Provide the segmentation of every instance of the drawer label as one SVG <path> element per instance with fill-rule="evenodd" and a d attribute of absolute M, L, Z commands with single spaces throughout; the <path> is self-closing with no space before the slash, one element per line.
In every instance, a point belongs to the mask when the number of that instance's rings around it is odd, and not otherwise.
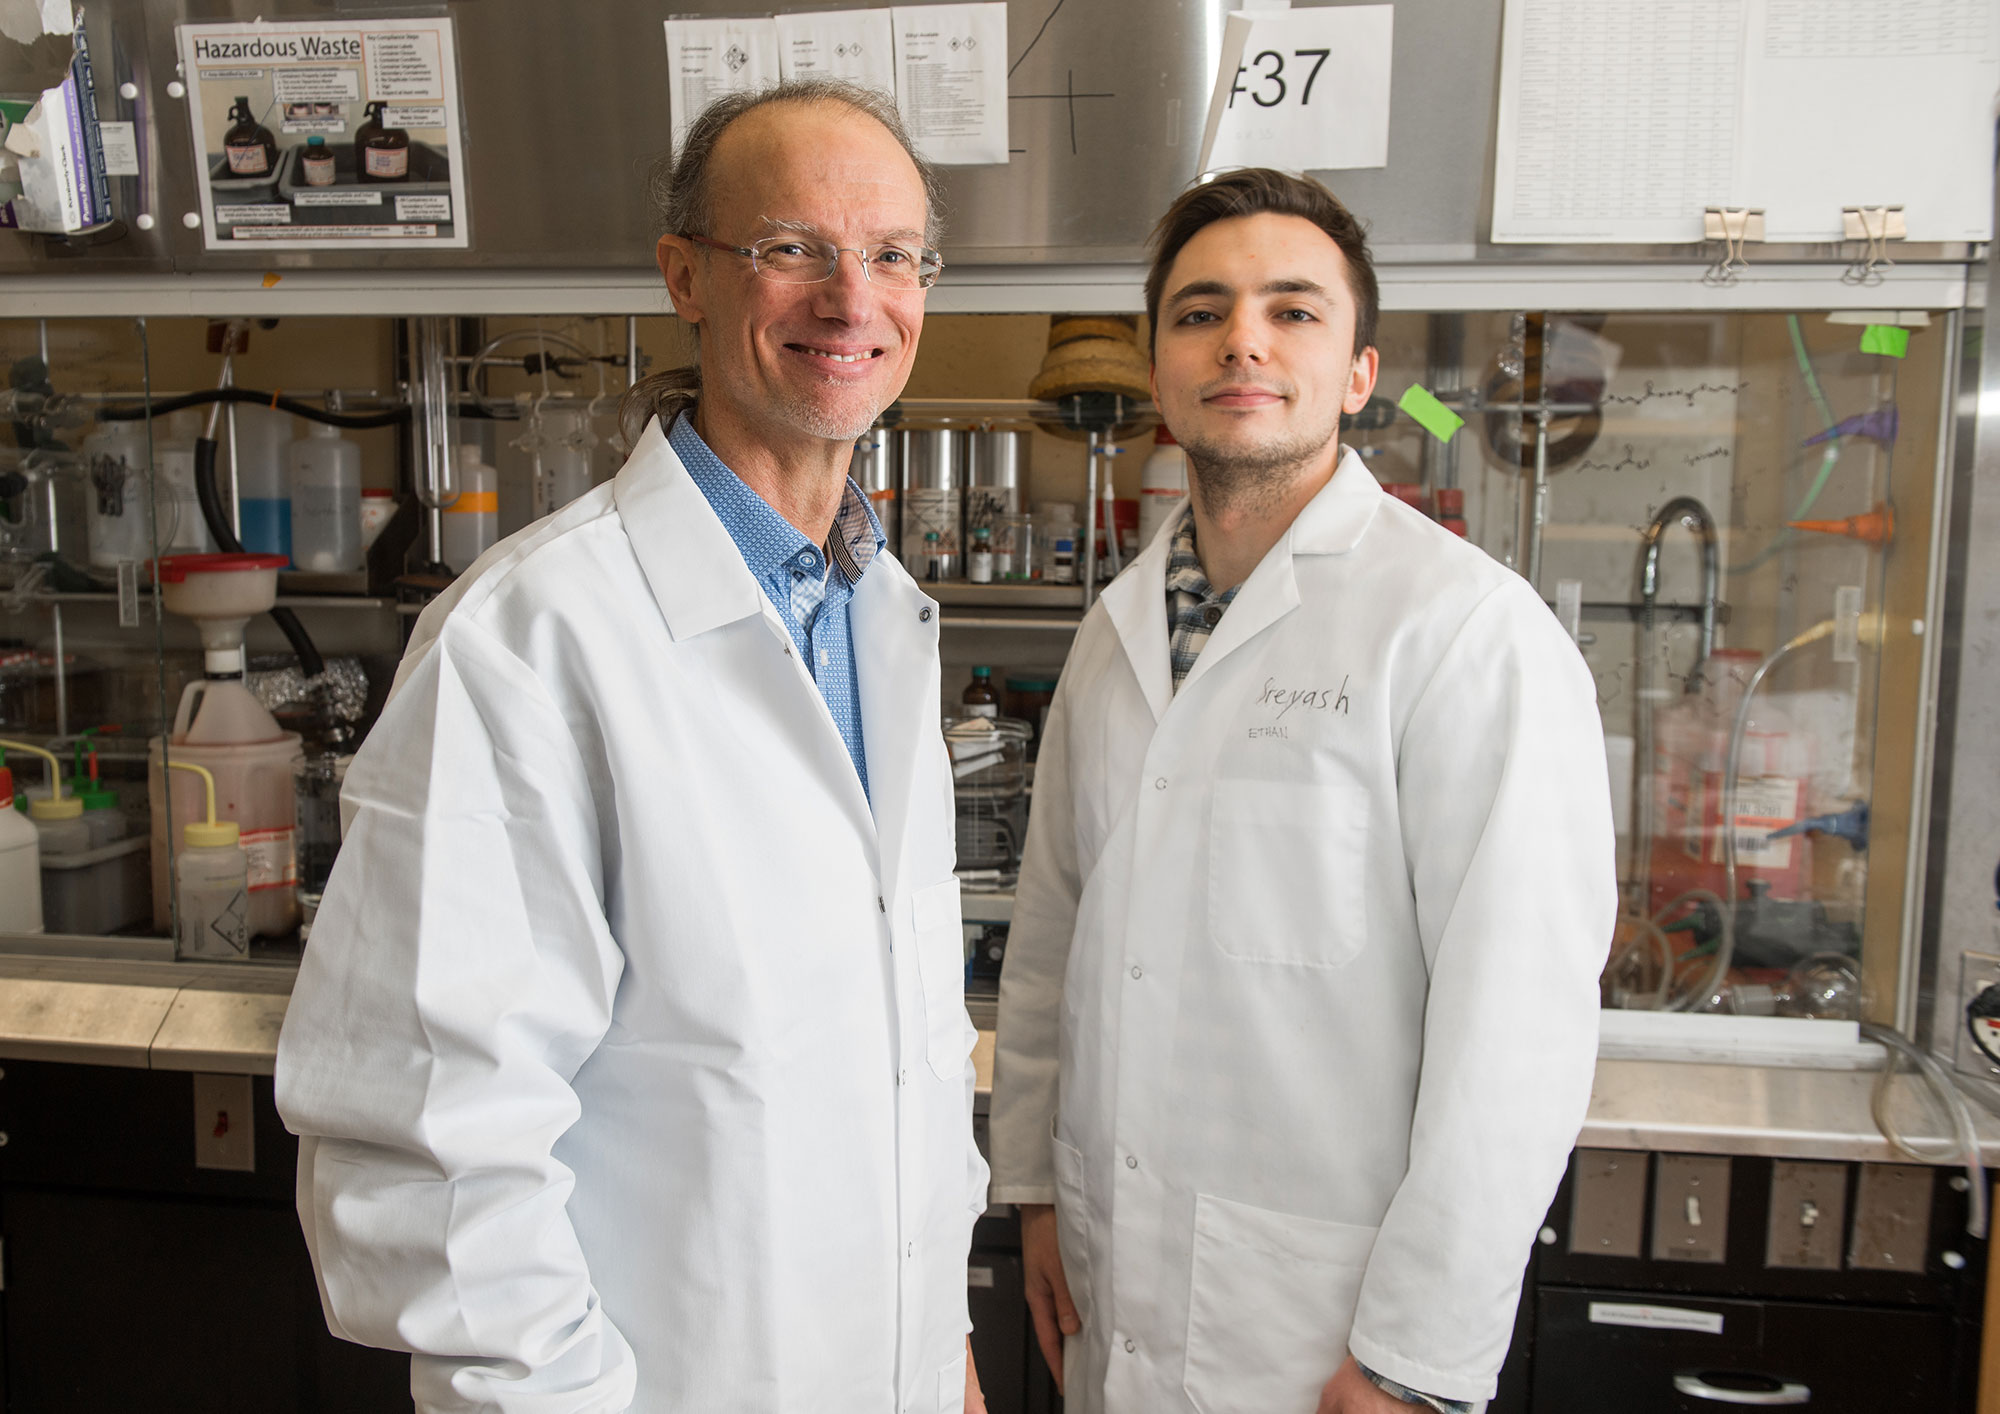
<path fill-rule="evenodd" d="M 1721 1313 L 1683 1308 L 1651 1305 L 1611 1303 L 1592 1301 L 1587 1309 L 1591 1323 L 1654 1329 L 1677 1330 L 1722 1335 L 1724 1327 L 1724 1317 Z"/>

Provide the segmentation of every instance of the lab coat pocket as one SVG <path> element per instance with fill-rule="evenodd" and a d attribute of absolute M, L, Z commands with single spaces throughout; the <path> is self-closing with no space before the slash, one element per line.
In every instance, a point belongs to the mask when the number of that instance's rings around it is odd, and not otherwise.
<path fill-rule="evenodd" d="M 1340 967 L 1354 958 L 1366 942 L 1366 792 L 1353 785 L 1222 778 L 1216 782 L 1209 837 L 1208 924 L 1210 936 L 1223 954 L 1245 962 L 1324 968 Z"/>
<path fill-rule="evenodd" d="M 914 890 L 911 896 L 911 918 L 917 964 L 925 1005 L 929 1064 L 941 1080 L 963 1076 L 973 1038 L 964 1005 L 964 940 L 957 878 L 948 879 Z"/>
<path fill-rule="evenodd" d="M 1183 1390 L 1200 1414 L 1258 1414 L 1315 1408 L 1321 1390 L 1347 1356 L 1347 1340 L 1376 1229 L 1279 1213 L 1200 1194 L 1196 1206 Z"/>
<path fill-rule="evenodd" d="M 1052 1138 L 1056 1199 L 1057 1237 L 1065 1281 L 1080 1319 L 1087 1329 L 1092 1305 L 1091 1266 L 1087 1242 L 1088 1206 L 1085 1195 L 1085 1161 L 1080 1151 L 1058 1138 Z"/>
<path fill-rule="evenodd" d="M 937 1399 L 936 1408 L 939 1414 L 963 1414 L 967 1375 L 967 1357 L 963 1354 L 943 1368 L 938 1377 Z"/>

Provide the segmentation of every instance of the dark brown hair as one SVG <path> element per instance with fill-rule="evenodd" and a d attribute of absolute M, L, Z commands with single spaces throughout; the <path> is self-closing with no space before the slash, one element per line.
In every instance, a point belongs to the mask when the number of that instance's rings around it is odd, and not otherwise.
<path fill-rule="evenodd" d="M 1165 285 L 1178 254 L 1202 229 L 1217 221 L 1268 213 L 1301 217 L 1315 225 L 1333 241 L 1345 257 L 1348 286 L 1356 304 L 1354 353 L 1375 344 L 1379 311 L 1379 288 L 1362 226 L 1329 189 L 1313 179 L 1261 167 L 1231 170 L 1185 191 L 1158 222 L 1152 237 L 1153 255 L 1144 290 L 1152 344 L 1156 346 L 1158 313 Z"/>

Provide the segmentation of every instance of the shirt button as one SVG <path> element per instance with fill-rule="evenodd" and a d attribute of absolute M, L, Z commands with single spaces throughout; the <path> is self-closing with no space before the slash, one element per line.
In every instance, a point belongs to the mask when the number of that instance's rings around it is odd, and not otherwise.
<path fill-rule="evenodd" d="M 1139 1165 L 1139 1161 L 1135 1155 L 1127 1155 L 1126 1162 L 1128 1169 L 1136 1170 Z"/>
<path fill-rule="evenodd" d="M 1132 1353 L 1136 1351 L 1136 1342 L 1130 1339 L 1124 1340 L 1124 1348 L 1127 1353 Z"/>
<path fill-rule="evenodd" d="M 801 565 L 808 569 L 814 568 L 817 562 L 814 553 L 809 550 L 800 554 L 799 559 Z"/>
<path fill-rule="evenodd" d="M 1211 605 L 1204 609 L 1203 614 L 1204 621 L 1212 627 L 1217 624 L 1222 616 L 1223 611 L 1220 607 Z"/>
<path fill-rule="evenodd" d="M 827 650 L 821 649 L 819 653 L 819 662 L 822 667 L 830 665 L 830 657 Z"/>
<path fill-rule="evenodd" d="M 1130 975 L 1135 981 L 1142 977 L 1142 968 L 1136 965 L 1130 969 Z"/>
<path fill-rule="evenodd" d="M 1168 783 L 1166 778 L 1156 778 L 1155 784 L 1156 790 L 1162 790 L 1166 789 Z"/>

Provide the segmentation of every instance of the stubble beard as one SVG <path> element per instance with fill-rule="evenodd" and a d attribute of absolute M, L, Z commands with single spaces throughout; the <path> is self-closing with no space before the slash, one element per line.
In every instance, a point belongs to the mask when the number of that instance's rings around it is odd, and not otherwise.
<path fill-rule="evenodd" d="M 783 398 L 777 410 L 780 420 L 799 431 L 830 441 L 856 441 L 873 426 L 880 415 L 881 409 L 870 404 L 864 409 L 836 410 L 810 397 L 794 394 Z"/>
<path fill-rule="evenodd" d="M 1204 509 L 1211 514 L 1223 512 L 1257 512 L 1282 500 L 1303 469 L 1322 455 L 1338 433 L 1338 415 L 1329 426 L 1250 446 L 1228 445 L 1198 434 L 1181 440 L 1191 476 L 1198 485 Z"/>

